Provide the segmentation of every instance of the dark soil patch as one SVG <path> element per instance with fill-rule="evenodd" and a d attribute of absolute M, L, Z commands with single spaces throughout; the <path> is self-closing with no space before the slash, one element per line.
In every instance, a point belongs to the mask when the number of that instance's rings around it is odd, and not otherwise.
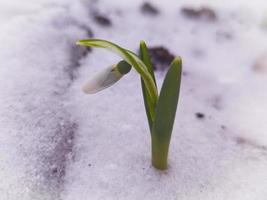
<path fill-rule="evenodd" d="M 154 6 L 150 3 L 146 2 L 144 2 L 141 6 L 141 7 L 140 9 L 143 14 L 145 14 L 155 16 L 159 14 L 159 10 Z"/>
<path fill-rule="evenodd" d="M 208 21 L 212 22 L 217 20 L 218 17 L 217 16 L 214 10 L 208 7 L 195 8 L 191 7 L 183 7 L 181 10 L 181 12 L 185 17 L 196 20 L 201 20 Z"/>
<path fill-rule="evenodd" d="M 94 13 L 93 16 L 94 21 L 101 26 L 105 27 L 109 27 L 112 26 L 112 21 L 106 16 L 98 13 Z"/>
<path fill-rule="evenodd" d="M 154 70 L 163 70 L 168 68 L 168 67 L 171 63 L 175 57 L 172 53 L 169 52 L 166 48 L 162 46 L 157 46 L 159 47 L 154 47 L 148 48 L 148 49 L 151 59 L 152 65 L 153 63 Z"/>
<path fill-rule="evenodd" d="M 54 152 L 51 156 L 47 157 L 45 162 L 50 166 L 45 172 L 45 176 L 50 183 L 56 187 L 61 188 L 62 186 L 63 181 L 63 177 L 65 176 L 66 171 L 66 167 L 68 159 L 71 158 L 72 151 L 73 145 L 73 141 L 75 132 L 78 126 L 76 123 L 66 121 L 64 125 L 58 125 L 58 129 L 57 130 L 55 139 L 60 139 L 57 143 L 56 148 L 55 146 Z"/>
<path fill-rule="evenodd" d="M 79 67 L 80 67 L 80 63 L 81 59 L 82 59 L 87 56 L 87 54 L 91 52 L 92 50 L 93 49 L 82 46 L 73 45 L 71 48 L 70 53 L 71 63 L 65 70 L 67 74 L 68 74 L 71 81 L 72 81 L 76 78 L 76 74 Z"/>
<path fill-rule="evenodd" d="M 195 116 L 199 119 L 204 119 L 205 118 L 205 114 L 198 112 L 194 114 L 196 115 Z"/>

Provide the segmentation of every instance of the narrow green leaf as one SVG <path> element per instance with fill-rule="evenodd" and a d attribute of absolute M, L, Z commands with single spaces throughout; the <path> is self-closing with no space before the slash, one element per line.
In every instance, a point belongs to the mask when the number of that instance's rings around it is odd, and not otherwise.
<path fill-rule="evenodd" d="M 141 76 L 141 81 L 143 96 L 146 113 L 149 125 L 150 131 L 151 132 L 152 130 L 153 122 L 155 115 L 155 108 L 152 103 L 146 87 L 142 78 Z M 140 44 L 140 56 L 142 60 L 146 66 L 148 71 L 152 77 L 155 84 L 156 86 L 156 82 L 154 73 L 153 69 L 149 55 L 147 48 L 147 47 L 144 41 L 141 41 Z"/>
<path fill-rule="evenodd" d="M 181 58 L 177 57 L 172 63 L 167 73 L 161 89 L 159 99 L 157 104 L 155 120 L 153 125 L 152 134 L 152 162 L 155 167 L 159 169 L 167 169 L 167 163 L 168 151 L 175 117 L 179 95 L 180 88 L 182 67 L 182 63 Z"/>
<path fill-rule="evenodd" d="M 157 86 L 156 81 L 153 68 L 149 54 L 148 49 L 145 42 L 143 41 L 141 41 L 140 44 L 140 53 L 142 61 L 144 62 L 148 70 L 148 71 L 152 77 L 157 88 Z"/>
<path fill-rule="evenodd" d="M 149 125 L 150 133 L 152 133 L 153 122 L 153 118 L 150 110 L 151 110 L 150 106 L 149 106 L 150 104 L 148 102 L 149 96 L 145 87 L 144 81 L 143 81 L 141 77 L 141 82 L 143 97 L 145 107 L 148 123 Z"/>
<path fill-rule="evenodd" d="M 105 48 L 115 52 L 118 54 L 126 61 L 135 68 L 137 72 L 141 75 L 143 79 L 154 106 L 155 106 L 158 98 L 157 89 L 153 81 L 153 79 L 147 70 L 146 66 L 138 56 L 131 52 L 111 42 L 105 40 L 95 39 L 90 39 L 86 40 L 81 40 L 76 43 L 76 44 L 81 45 L 90 46 L 92 47 Z"/>

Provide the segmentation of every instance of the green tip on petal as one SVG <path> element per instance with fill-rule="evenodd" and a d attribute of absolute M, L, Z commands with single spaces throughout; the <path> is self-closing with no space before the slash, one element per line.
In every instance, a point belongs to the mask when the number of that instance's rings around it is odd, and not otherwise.
<path fill-rule="evenodd" d="M 126 61 L 123 60 L 121 61 L 117 64 L 117 68 L 120 73 L 124 75 L 128 73 L 131 69 L 131 65 L 126 62 Z"/>

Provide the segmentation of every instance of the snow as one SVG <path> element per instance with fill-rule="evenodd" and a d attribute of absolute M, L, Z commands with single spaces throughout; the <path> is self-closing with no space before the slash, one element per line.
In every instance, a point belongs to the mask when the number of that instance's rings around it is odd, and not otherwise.
<path fill-rule="evenodd" d="M 65 138 L 70 137 L 76 126 L 74 121 L 66 108 L 66 98 L 65 94 L 69 84 L 71 83 L 72 66 L 72 62 L 70 55 L 74 47 L 73 43 L 80 37 L 85 37 L 84 31 L 71 24 L 65 27 L 58 27 L 54 24 L 59 16 L 65 20 L 72 18 L 67 10 L 62 7 L 55 7 L 52 9 L 42 9 L 43 11 L 37 14 L 31 15 L 24 14 L 7 20 L 2 24 L 0 39 L 1 44 L 0 61 L 1 59 L 0 78 L 1 82 L 0 107 L 1 112 L 0 123 L 1 132 L 0 141 L 0 166 L 1 170 L 0 175 L 0 183 L 1 199 L 5 200 L 26 199 L 55 199 L 59 196 L 56 189 L 61 188 L 60 183 L 60 176 L 62 176 L 64 163 L 67 162 L 63 151 L 69 151 L 70 145 Z"/>
<path fill-rule="evenodd" d="M 11 1 L 0 1 L 0 41 L 1 45 L 0 58 L 1 63 L 0 72 L 0 182 L 1 200 L 85 200 L 89 200 L 178 199 L 220 199 L 264 200 L 267 195 L 267 127 L 266 122 L 267 116 L 266 71 L 256 71 L 253 66 L 259 58 L 267 54 L 266 30 L 260 28 L 266 14 L 266 0 L 245 1 L 231 0 L 231 7 L 224 1 L 182 1 L 178 4 L 173 0 L 159 1 L 149 1 L 161 10 L 158 16 L 144 16 L 139 9 L 141 1 L 113 1 L 101 0 L 97 2 L 64 0 L 52 1 Z M 96 72 L 119 61 L 119 57 L 105 50 L 95 49 L 87 55 L 83 48 L 74 46 L 75 40 L 87 38 L 91 28 L 95 37 L 110 40 L 130 49 L 136 51 L 140 40 L 145 40 L 149 46 L 162 45 L 168 48 L 173 54 L 182 56 L 186 74 L 183 78 L 179 104 L 171 143 L 169 159 L 169 169 L 161 173 L 150 166 L 150 137 L 145 114 L 138 74 L 133 70 L 112 87 L 93 95 L 85 95 L 80 88 Z M 189 19 L 181 15 L 179 10 L 182 5 L 193 5 L 197 7 L 201 5 L 211 6 L 219 17 L 217 22 L 208 22 Z M 112 22 L 112 27 L 102 27 L 91 18 L 94 10 L 106 15 Z M 164 72 L 157 72 L 156 76 L 161 85 L 164 76 Z M 204 118 L 197 118 L 195 113 L 204 113 Z"/>

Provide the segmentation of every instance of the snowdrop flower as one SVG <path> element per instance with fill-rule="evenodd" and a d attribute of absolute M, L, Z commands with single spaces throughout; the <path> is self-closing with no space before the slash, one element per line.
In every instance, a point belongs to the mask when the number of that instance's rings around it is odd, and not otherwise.
<path fill-rule="evenodd" d="M 167 162 L 168 156 L 169 146 L 171 138 L 173 126 L 175 119 L 176 112 L 179 96 L 180 86 L 182 74 L 182 61 L 180 57 L 176 57 L 172 62 L 166 74 L 159 94 L 152 64 L 148 49 L 144 41 L 140 42 L 139 56 L 138 55 L 111 42 L 99 39 L 90 39 L 86 40 L 81 40 L 76 43 L 80 45 L 99 48 L 105 48 L 116 53 L 121 56 L 124 60 L 115 65 L 112 66 L 99 73 L 86 84 L 83 88 L 85 93 L 95 93 L 112 85 L 120 79 L 125 74 L 129 72 L 132 65 L 139 74 L 141 82 L 144 102 L 151 138 L 152 165 L 157 169 L 162 170 L 166 170 L 168 166 Z"/>
<path fill-rule="evenodd" d="M 98 92 L 114 84 L 119 80 L 126 74 L 131 70 L 131 65 L 130 65 L 125 61 L 120 61 L 118 64 L 110 66 L 102 71 L 99 72 L 93 77 L 84 85 L 82 89 L 85 93 L 89 94 L 93 94 Z"/>

